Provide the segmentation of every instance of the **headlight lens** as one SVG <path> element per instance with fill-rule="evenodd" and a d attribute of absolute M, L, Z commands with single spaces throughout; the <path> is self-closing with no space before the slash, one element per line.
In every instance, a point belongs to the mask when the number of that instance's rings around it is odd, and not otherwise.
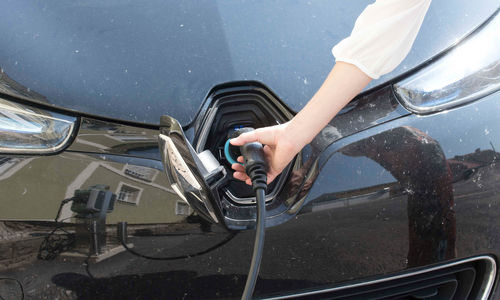
<path fill-rule="evenodd" d="M 76 118 L 67 116 L 28 106 L 8 101 L 0 98 L 0 153 L 10 153 L 35 154 L 52 153 L 64 148 L 69 140 L 75 126 Z"/>
<path fill-rule="evenodd" d="M 494 16 L 471 36 L 456 46 L 449 52 L 437 60 L 408 78 L 394 85 L 396 93 L 407 107 L 414 112 L 423 113 L 438 111 L 467 102 L 475 100 L 500 89 L 500 18 L 497 11 Z"/>

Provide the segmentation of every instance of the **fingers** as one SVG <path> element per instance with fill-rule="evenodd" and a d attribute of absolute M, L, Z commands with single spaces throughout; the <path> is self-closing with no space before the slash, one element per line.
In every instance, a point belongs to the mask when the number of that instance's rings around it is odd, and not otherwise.
<path fill-rule="evenodd" d="M 244 133 L 237 137 L 230 140 L 230 143 L 235 146 L 240 146 L 250 142 L 254 142 L 258 140 L 254 130 L 250 132 Z"/>
<path fill-rule="evenodd" d="M 245 174 L 247 173 L 241 172 L 234 172 L 233 175 L 234 178 L 242 181 L 245 181 L 250 178 Z"/>
<path fill-rule="evenodd" d="M 240 165 L 242 164 L 235 163 L 231 165 L 232 169 L 238 172 L 245 172 L 245 170 L 244 166 Z"/>
<path fill-rule="evenodd" d="M 259 128 L 253 131 L 243 133 L 238 137 L 230 140 L 231 145 L 240 146 L 252 142 L 258 142 L 262 144 L 271 145 L 275 145 L 275 133 L 276 129 L 274 125 L 270 127 Z"/>
<path fill-rule="evenodd" d="M 236 179 L 243 181 L 247 184 L 251 185 L 251 181 L 247 174 L 246 174 L 244 166 L 243 166 L 240 164 L 236 163 L 231 165 L 232 169 L 236 171 L 233 173 L 233 177 Z M 238 161 L 242 160 L 243 159 L 240 155 L 240 157 L 238 157 Z"/>
<path fill-rule="evenodd" d="M 250 179 L 246 173 L 244 172 L 234 172 L 233 175 L 234 178 L 245 182 L 247 185 L 251 185 L 252 184 Z"/>

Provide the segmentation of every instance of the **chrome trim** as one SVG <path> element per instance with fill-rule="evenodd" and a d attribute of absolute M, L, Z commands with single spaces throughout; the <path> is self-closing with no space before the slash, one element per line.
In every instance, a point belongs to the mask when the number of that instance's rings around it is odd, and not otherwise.
<path fill-rule="evenodd" d="M 206 141 L 208 137 L 208 132 L 212 125 L 216 115 L 219 109 L 218 106 L 214 106 L 214 107 L 209 109 L 208 114 L 206 118 L 205 124 L 210 124 L 210 126 L 203 126 L 199 135 L 200 139 L 197 141 L 196 148 L 195 148 L 197 152 L 200 152 L 204 150 L 203 148 L 206 144 Z"/>
<path fill-rule="evenodd" d="M 225 188 L 224 191 L 229 198 L 234 201 L 240 204 L 255 204 L 255 202 L 256 198 L 254 197 L 240 198 L 233 195 L 229 189 Z M 265 199 L 266 203 L 271 201 L 274 197 L 276 193 L 274 193 L 266 195 Z"/>
<path fill-rule="evenodd" d="M 487 262 L 487 272 L 490 271 L 485 277 L 486 279 L 483 283 L 480 290 L 482 291 L 481 296 L 479 299 L 484 300 L 488 299 L 492 290 L 496 275 L 496 262 L 491 256 L 480 256 L 461 260 L 447 264 L 434 267 L 428 269 L 420 270 L 408 273 L 380 279 L 365 282 L 325 289 L 282 296 L 267 298 L 261 298 L 271 300 L 284 299 L 288 299 L 296 297 L 302 297 L 338 291 L 350 288 L 362 287 L 364 286 L 381 283 L 393 280 L 405 278 L 430 272 L 439 270 L 450 267 L 456 266 L 461 264 L 483 260 Z"/>
<path fill-rule="evenodd" d="M 216 223 L 220 223 L 214 208 L 217 205 L 210 189 L 205 179 L 208 172 L 189 142 L 185 136 L 181 126 L 177 120 L 168 116 L 162 116 L 160 132 L 158 139 L 161 156 L 165 172 L 173 189 L 182 199 L 186 199 L 190 206 L 207 219 Z"/>

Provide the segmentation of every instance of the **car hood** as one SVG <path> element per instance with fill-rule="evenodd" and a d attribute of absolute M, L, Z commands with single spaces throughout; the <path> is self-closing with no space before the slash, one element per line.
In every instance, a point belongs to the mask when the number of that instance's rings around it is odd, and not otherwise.
<path fill-rule="evenodd" d="M 272 90 L 293 110 L 300 110 L 319 87 L 334 62 L 330 48 L 349 34 L 356 18 L 370 1 L 214 1 L 97 1 L 42 1 L 36 5 L 29 1 L 14 0 L 0 3 L 0 10 L 5 12 L 0 19 L 0 67 L 0 92 L 22 95 L 43 103 L 92 115 L 147 124 L 158 124 L 162 114 L 169 114 L 184 124 L 191 122 L 210 88 L 228 81 L 253 80 L 262 82 Z M 409 55 L 397 69 L 370 84 L 368 89 L 380 85 L 426 61 L 467 35 L 493 13 L 497 5 L 490 0 L 433 1 L 420 32 Z"/>

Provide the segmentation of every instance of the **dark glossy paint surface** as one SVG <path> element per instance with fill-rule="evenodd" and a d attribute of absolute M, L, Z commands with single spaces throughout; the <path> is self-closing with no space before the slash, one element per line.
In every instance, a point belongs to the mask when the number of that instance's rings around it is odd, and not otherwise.
<path fill-rule="evenodd" d="M 296 170 L 297 174 L 307 171 L 309 183 L 295 185 L 302 188 L 295 202 L 287 202 L 286 222 L 267 229 L 265 250 L 256 295 L 266 295 L 310 288 L 316 289 L 356 279 L 374 278 L 416 267 L 483 254 L 500 255 L 500 226 L 498 216 L 500 212 L 498 150 L 500 126 L 496 119 L 500 111 L 497 93 L 474 103 L 442 113 L 422 117 L 411 115 L 402 117 L 341 139 L 328 146 L 321 155 L 315 155 L 315 143 L 303 157 L 306 170 Z M 19 164 L 26 161 L 24 174 L 21 167 L 16 175 L 42 174 L 26 182 L 15 180 L 16 173 L 7 170 L 1 175 L 0 188 L 9 188 L 9 197 L 0 197 L 11 211 L 2 210 L 2 219 L 19 219 L 1 222 L 1 275 L 21 280 L 30 297 L 37 298 L 144 298 L 237 298 L 241 295 L 253 245 L 253 232 L 244 230 L 233 236 L 195 216 L 176 215 L 175 204 L 179 199 L 169 190 L 162 172 L 151 183 L 125 170 L 161 170 L 159 161 L 107 155 L 92 155 L 68 152 L 54 157 L 19 158 Z M 133 250 L 142 255 L 165 258 L 204 251 L 220 243 L 224 244 L 202 255 L 184 259 L 162 261 L 137 257 L 126 251 L 119 252 L 100 262 L 90 259 L 88 268 L 93 280 L 85 268 L 85 256 L 72 258 L 60 253 L 53 261 L 36 258 L 44 240 L 56 224 L 48 220 L 55 217 L 59 203 L 74 186 L 53 184 L 76 180 L 84 186 L 103 182 L 117 187 L 120 180 L 129 186 L 143 188 L 143 196 L 138 205 L 119 204 L 108 216 L 108 246 L 118 246 L 115 224 L 120 221 L 129 222 L 128 242 L 133 244 Z M 32 193 L 37 186 L 36 181 L 43 186 L 61 187 L 60 196 L 49 199 L 36 198 Z M 65 166 L 73 170 L 76 176 L 66 179 Z M 75 220 L 66 225 L 69 233 L 76 231 Z M 79 163 L 87 175 L 87 179 L 74 168 Z M 58 229 L 58 239 L 68 235 Z M 18 203 L 28 196 L 33 198 L 24 203 Z M 78 248 L 70 248 L 66 252 L 77 252 Z M 48 222 L 25 222 L 36 219 Z M 16 201 L 6 201 L 17 195 Z M 318 141 L 317 146 L 329 143 Z"/>
<path fill-rule="evenodd" d="M 220 83 L 238 80 L 255 80 L 263 82 L 294 110 L 299 110 L 315 92 L 333 64 L 330 48 L 351 32 L 355 19 L 370 1 L 245 1 L 185 1 L 181 3 L 158 1 L 114 1 L 103 3 L 99 1 L 46 1 L 38 3 L 14 0 L 1 2 L 0 11 L 7 12 L 0 19 L 0 26 L 3 30 L 0 39 L 0 87 L 9 93 L 25 95 L 36 101 L 96 115 L 142 123 L 158 124 L 160 115 L 168 114 L 185 124 L 192 121 L 198 108 L 210 89 Z M 370 87 L 377 86 L 411 69 L 441 52 L 473 30 L 496 10 L 499 2 L 490 0 L 462 1 L 433 1 L 411 52 L 405 60 L 395 71 L 371 83 Z"/>
<path fill-rule="evenodd" d="M 158 148 L 158 130 L 148 129 L 92 119 L 84 117 L 80 119 L 80 124 L 78 134 L 72 145 L 67 150 L 72 151 L 95 153 L 103 153 L 119 155 L 131 156 L 161 160 Z"/>
<path fill-rule="evenodd" d="M 303 151 L 292 167 L 295 170 L 288 179 L 282 178 L 277 189 L 282 193 L 273 194 L 274 201 L 268 204 L 267 219 L 267 226 L 276 226 L 292 218 L 293 214 L 284 213 L 290 210 L 296 210 L 300 208 L 304 193 L 298 193 L 304 186 L 310 186 L 311 181 L 315 177 L 310 177 L 304 182 L 303 178 L 307 175 L 310 169 L 316 166 L 315 158 L 329 145 L 337 140 L 374 126 L 399 118 L 409 114 L 397 101 L 390 87 L 386 87 L 370 94 L 356 99 L 349 104 L 315 139 L 310 147 Z M 157 145 L 157 131 L 87 118 L 82 118 L 79 132 L 73 144 L 68 149 L 68 151 L 104 153 L 158 159 L 159 153 Z M 222 210 L 225 225 L 232 229 L 240 230 L 254 227 L 256 210 L 254 205 L 241 205 L 234 202 L 228 194 L 224 185 L 218 194 L 220 198 L 214 205 Z M 259 95 L 261 101 L 271 101 L 273 109 L 282 111 L 286 109 L 264 88 L 258 84 L 252 84 L 235 84 L 230 87 L 222 87 L 214 91 L 214 96 L 209 98 L 212 102 L 231 101 L 243 95 Z M 203 133 L 202 127 L 197 129 L 198 135 Z M 207 108 L 207 112 L 214 113 L 213 109 Z M 227 169 L 228 177 L 232 173 Z M 212 153 L 217 157 L 218 153 Z M 201 147 L 200 152 L 205 149 Z"/>

